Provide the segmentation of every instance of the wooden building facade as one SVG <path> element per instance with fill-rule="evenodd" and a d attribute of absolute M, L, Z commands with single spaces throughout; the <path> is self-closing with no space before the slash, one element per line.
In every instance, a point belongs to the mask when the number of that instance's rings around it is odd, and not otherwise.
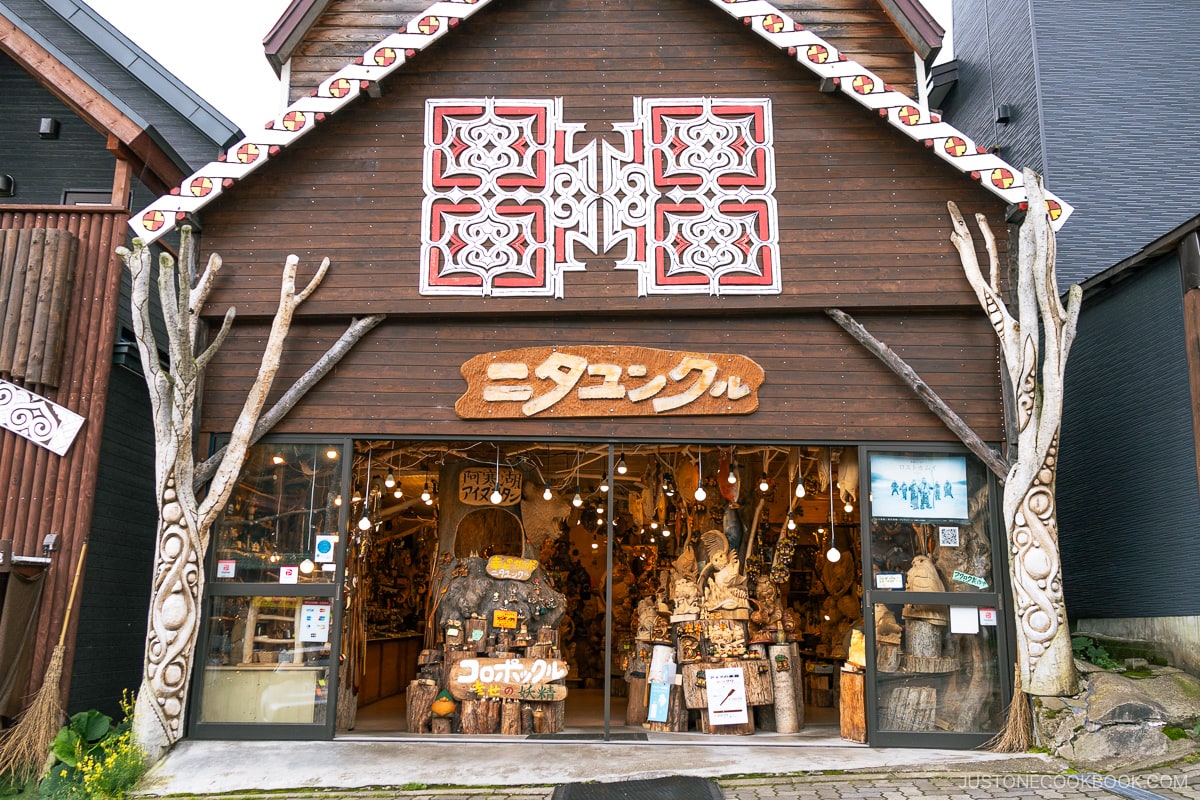
<path fill-rule="evenodd" d="M 121 691 L 137 686 L 145 628 L 153 523 L 153 444 L 145 386 L 140 375 L 119 368 L 121 331 L 129 328 L 128 293 L 115 249 L 127 242 L 130 207 L 156 197 L 227 143 L 237 130 L 82 3 L 13 0 L 0 6 L 0 88 L 6 108 L 0 126 L 0 391 L 0 483 L 7 488 L 0 510 L 0 537 L 7 602 L 0 623 L 0 716 L 10 722 L 38 689 L 66 619 L 63 702 L 71 713 L 93 707 L 117 714 Z M 71 616 L 65 617 L 78 566 L 81 577 Z M 185 99 L 191 109 L 175 107 L 166 98 Z"/>
<path fill-rule="evenodd" d="M 622 454 L 655 444 L 704 448 L 821 446 L 854 453 L 864 472 L 847 491 L 862 505 L 854 520 L 861 607 L 947 599 L 913 590 L 875 600 L 883 557 L 884 515 L 869 516 L 873 481 L 886 477 L 880 453 L 968 457 L 956 438 L 909 388 L 825 313 L 840 308 L 889 345 L 987 442 L 1005 441 L 996 340 L 950 243 L 949 199 L 1002 233 L 1025 198 L 1020 173 L 909 97 L 938 32 L 907 3 L 859 1 L 772 3 L 755 0 L 395 2 L 378 14 L 336 2 L 296 2 L 267 41 L 268 53 L 289 66 L 295 100 L 287 111 L 132 218 L 131 227 L 151 241 L 184 222 L 200 225 L 202 249 L 224 258 L 223 273 L 204 312 L 214 324 L 233 305 L 239 320 L 208 372 L 201 410 L 203 431 L 218 439 L 231 428 L 255 373 L 277 300 L 279 267 L 292 252 L 311 270 L 326 256 L 334 266 L 293 322 L 275 397 L 325 351 L 352 319 L 373 313 L 386 316 L 272 431 L 275 442 L 329 441 L 361 456 L 366 442 L 495 442 L 497 485 L 503 443 L 593 443 Z M 520 356 L 581 353 L 603 347 L 614 359 L 644 350 L 743 356 L 762 368 L 751 406 L 735 406 L 734 382 L 708 377 L 699 394 L 728 398 L 699 410 L 664 402 L 664 412 L 574 403 L 607 380 L 601 367 L 532 411 L 494 402 L 499 395 L 532 402 L 566 374 L 549 362 L 508 369 Z M 885 718 L 885 689 L 867 673 L 872 743 L 979 743 L 997 719 L 902 728 Z M 1000 556 L 975 583 L 944 581 L 964 607 L 1004 611 Z M 214 586 L 216 602 L 238 594 L 305 594 L 269 573 L 262 581 Z M 641 396 L 679 397 L 694 379 L 684 367 Z M 1001 707 L 1010 665 L 991 664 L 987 706 Z M 471 370 L 487 372 L 492 393 L 467 410 Z M 645 374 L 622 362 L 623 393 L 642 386 Z M 260 729 L 217 725 L 209 734 L 271 736 Z M 988 479 L 963 466 L 963 484 L 986 494 Z M 864 619 L 869 661 L 876 657 L 874 613 Z M 314 735 L 333 735 L 333 714 L 312 718 Z M 1052 218 L 1060 226 L 1071 208 L 1051 195 Z M 995 524 L 981 522 L 985 548 L 995 548 Z M 507 364 L 498 370 L 466 366 L 478 358 Z M 1003 622 L 991 646 L 1006 654 Z M 201 663 L 197 684 L 216 692 Z M 1002 262 L 1010 255 L 1003 233 L 996 244 Z"/>

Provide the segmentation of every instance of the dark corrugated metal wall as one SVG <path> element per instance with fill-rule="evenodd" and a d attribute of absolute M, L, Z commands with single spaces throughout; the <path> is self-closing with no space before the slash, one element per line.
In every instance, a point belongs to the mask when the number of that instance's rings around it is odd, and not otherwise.
<path fill-rule="evenodd" d="M 1195 587 L 1195 569 L 1200 560 L 1200 503 L 1195 456 L 1191 438 L 1192 418 L 1178 262 L 1172 255 L 1139 271 L 1135 276 L 1085 300 L 1075 344 L 1069 356 L 1058 488 L 1060 537 L 1068 613 L 1074 618 L 1200 615 L 1200 594 Z"/>
<path fill-rule="evenodd" d="M 7 489 L 0 511 L 0 539 L 13 541 L 12 555 L 41 556 L 44 535 L 58 532 L 60 549 L 55 554 L 38 621 L 39 635 L 32 670 L 32 689 L 36 689 L 59 636 L 79 550 L 90 528 L 111 364 L 121 265 L 113 250 L 123 241 L 127 216 L 124 211 L 9 211 L 0 206 L 0 228 L 58 228 L 71 231 L 80 241 L 75 286 L 68 314 L 63 374 L 57 390 L 34 384 L 25 387 L 85 417 L 85 423 L 65 456 L 61 457 L 14 434 L 0 430 L 0 484 Z M 68 651 L 63 682 L 69 681 L 70 655 Z M 73 641 L 73 629 L 66 641 Z"/>

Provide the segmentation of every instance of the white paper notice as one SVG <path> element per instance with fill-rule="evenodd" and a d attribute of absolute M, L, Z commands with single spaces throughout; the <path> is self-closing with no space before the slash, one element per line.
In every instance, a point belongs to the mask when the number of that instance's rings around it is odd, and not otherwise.
<path fill-rule="evenodd" d="M 950 606 L 950 620 L 951 634 L 978 634 L 980 629 L 978 609 L 974 606 L 962 607 Z"/>
<path fill-rule="evenodd" d="M 299 566 L 281 566 L 279 573 L 279 584 L 298 584 Z"/>
<path fill-rule="evenodd" d="M 329 638 L 331 606 L 327 604 L 303 604 L 301 608 L 300 628 L 298 637 L 300 641 L 313 642 L 326 642 Z"/>
<path fill-rule="evenodd" d="M 748 722 L 748 714 L 746 702 L 744 676 L 742 667 L 714 669 L 706 670 L 706 687 L 710 725 L 718 725 L 743 724 Z"/>

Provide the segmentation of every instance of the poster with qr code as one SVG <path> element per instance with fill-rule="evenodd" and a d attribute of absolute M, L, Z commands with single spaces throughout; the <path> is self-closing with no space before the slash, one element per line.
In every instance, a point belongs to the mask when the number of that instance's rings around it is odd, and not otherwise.
<path fill-rule="evenodd" d="M 938 530 L 939 534 L 939 544 L 943 547 L 958 547 L 960 543 L 959 536 L 959 528 L 956 526 L 939 526 Z"/>

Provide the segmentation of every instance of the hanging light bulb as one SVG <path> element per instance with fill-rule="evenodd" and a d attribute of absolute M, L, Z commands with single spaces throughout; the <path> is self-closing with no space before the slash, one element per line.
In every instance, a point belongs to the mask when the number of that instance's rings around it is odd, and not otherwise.
<path fill-rule="evenodd" d="M 431 502 L 431 489 L 430 484 L 428 478 L 424 485 L 423 490 L 420 496 L 421 500 L 427 503 Z"/>
<path fill-rule="evenodd" d="M 658 521 L 656 519 L 652 519 L 650 523 L 650 527 L 652 531 L 658 529 L 659 525 Z"/>
<path fill-rule="evenodd" d="M 394 473 L 390 467 L 384 479 L 384 486 L 391 490 L 396 484 L 396 479 Z"/>
<path fill-rule="evenodd" d="M 696 502 L 702 502 L 706 500 L 707 494 L 703 486 L 702 452 L 702 448 L 698 447 L 698 485 L 694 495 Z"/>
<path fill-rule="evenodd" d="M 844 511 L 847 513 L 853 513 L 854 507 L 851 502 L 847 502 L 844 506 Z"/>
<path fill-rule="evenodd" d="M 326 455 L 329 460 L 335 460 L 339 457 L 339 452 L 337 449 L 331 448 L 326 451 Z"/>
<path fill-rule="evenodd" d="M 601 493 L 606 493 L 611 489 L 606 479 L 602 479 L 600 484 L 598 488 Z"/>
<path fill-rule="evenodd" d="M 500 453 L 498 445 L 496 448 L 496 460 L 494 486 L 493 490 L 489 498 L 493 505 L 499 505 L 503 499 L 503 495 L 500 490 L 499 481 L 499 467 Z"/>
<path fill-rule="evenodd" d="M 370 518 L 365 512 L 359 520 L 357 524 L 358 529 L 364 532 L 369 530 L 372 526 Z"/>
<path fill-rule="evenodd" d="M 545 485 L 544 491 L 542 496 L 544 500 L 548 501 L 552 499 L 553 495 L 551 488 L 548 482 Z"/>
<path fill-rule="evenodd" d="M 403 496 L 403 492 L 401 487 L 398 483 L 393 491 L 393 497 L 396 499 L 401 499 Z"/>
<path fill-rule="evenodd" d="M 835 563 L 839 561 L 841 557 L 841 553 L 836 546 L 836 527 L 834 519 L 834 509 L 833 488 L 831 485 L 830 490 L 830 520 L 831 524 L 830 529 L 830 546 L 826 553 L 827 560 L 831 563 Z"/>
<path fill-rule="evenodd" d="M 664 528 L 661 532 L 662 538 L 666 538 L 670 537 L 671 533 L 670 529 Z"/>
<path fill-rule="evenodd" d="M 583 500 L 577 488 L 577 491 L 574 496 L 572 500 L 572 505 L 576 508 L 580 508 L 583 504 Z"/>
<path fill-rule="evenodd" d="M 603 504 L 598 503 L 596 507 L 596 514 L 599 516 L 603 516 L 605 509 Z"/>
<path fill-rule="evenodd" d="M 758 486 L 759 492 L 766 493 L 770 489 L 770 485 L 768 480 L 765 475 L 761 477 Z"/>
<path fill-rule="evenodd" d="M 802 478 L 799 478 L 795 491 L 795 496 L 798 498 L 803 498 L 806 493 Z"/>
<path fill-rule="evenodd" d="M 789 512 L 787 519 L 787 530 L 796 530 L 796 525 L 793 514 Z"/>
<path fill-rule="evenodd" d="M 736 463 L 731 461 L 730 464 L 727 476 L 727 482 L 730 484 L 736 484 L 738 481 L 738 472 Z"/>
<path fill-rule="evenodd" d="M 272 457 L 272 462 L 275 466 L 281 465 L 286 461 L 282 455 L 277 454 Z"/>
<path fill-rule="evenodd" d="M 616 464 L 616 469 L 617 473 L 623 475 L 627 473 L 628 469 L 624 458 L 623 451 L 622 451 Z"/>
<path fill-rule="evenodd" d="M 306 558 L 300 562 L 299 567 L 300 572 L 307 575 L 312 573 L 314 569 L 314 563 L 310 558 Z"/>
<path fill-rule="evenodd" d="M 334 503 L 335 507 L 340 507 L 343 503 L 342 496 L 339 494 L 334 497 Z"/>

